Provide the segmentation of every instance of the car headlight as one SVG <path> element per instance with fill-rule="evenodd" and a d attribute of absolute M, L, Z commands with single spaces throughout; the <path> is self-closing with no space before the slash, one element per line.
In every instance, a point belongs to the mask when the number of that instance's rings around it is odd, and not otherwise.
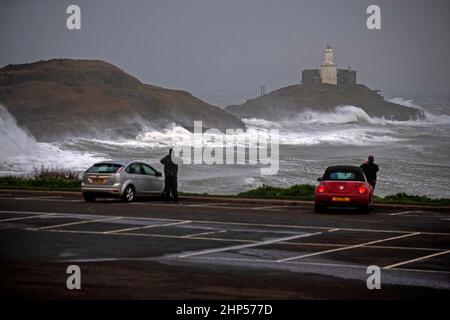
<path fill-rule="evenodd" d="M 113 187 L 118 187 L 122 184 L 120 183 L 115 183 L 114 182 Z"/>

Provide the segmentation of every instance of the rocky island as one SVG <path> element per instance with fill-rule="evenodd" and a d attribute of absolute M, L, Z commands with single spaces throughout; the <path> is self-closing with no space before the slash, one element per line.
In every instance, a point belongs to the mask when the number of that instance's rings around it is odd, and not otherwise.
<path fill-rule="evenodd" d="M 300 84 L 286 87 L 276 90 L 270 93 L 247 101 L 241 105 L 234 105 L 226 107 L 225 110 L 241 118 L 260 118 L 270 120 L 280 120 L 297 116 L 301 111 L 311 110 L 319 112 L 331 112 L 338 106 L 343 106 L 350 105 L 363 109 L 369 116 L 401 121 L 421 119 L 425 117 L 424 112 L 420 109 L 405 106 L 386 101 L 378 92 L 360 84 L 354 85 L 308 84 Z"/>
<path fill-rule="evenodd" d="M 240 118 L 259 118 L 271 120 L 281 120 L 287 118 L 294 117 L 301 112 L 309 110 L 319 112 L 330 112 L 339 106 L 354 106 L 363 109 L 369 116 L 401 121 L 421 119 L 425 117 L 424 112 L 419 109 L 405 106 L 386 101 L 380 94 L 380 90 L 372 90 L 365 86 L 356 82 L 356 71 L 351 69 L 349 65 L 348 69 L 338 69 L 334 61 L 334 54 L 332 46 L 328 45 L 324 51 L 324 60 L 319 69 L 307 69 L 302 71 L 302 79 L 301 84 L 286 87 L 247 101 L 243 104 L 230 106 L 225 109 Z"/>

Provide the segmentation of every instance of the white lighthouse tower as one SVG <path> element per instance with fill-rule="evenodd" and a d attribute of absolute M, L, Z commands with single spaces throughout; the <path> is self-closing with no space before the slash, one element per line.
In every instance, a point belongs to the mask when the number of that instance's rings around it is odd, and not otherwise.
<path fill-rule="evenodd" d="M 337 67 L 335 63 L 334 65 L 334 55 L 332 47 L 328 44 L 324 52 L 324 61 L 322 65 L 321 66 L 320 75 L 321 73 L 321 82 L 325 84 L 332 84 L 337 85 Z"/>

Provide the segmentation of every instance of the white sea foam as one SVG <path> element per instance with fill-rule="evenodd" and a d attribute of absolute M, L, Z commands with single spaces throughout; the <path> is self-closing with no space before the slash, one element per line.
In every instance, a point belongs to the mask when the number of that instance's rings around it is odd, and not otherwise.
<path fill-rule="evenodd" d="M 136 141 L 138 143 L 142 143 L 148 146 L 154 147 L 187 146 L 192 146 L 194 141 L 194 133 L 191 132 L 180 126 L 172 125 L 171 127 L 161 131 L 155 130 L 143 133 L 137 136 Z M 258 136 L 262 136 L 265 138 L 270 137 L 270 133 L 266 128 L 260 127 L 249 127 L 245 130 L 235 130 L 233 134 L 226 134 L 226 132 L 221 131 L 222 135 L 219 137 L 215 134 L 209 131 L 205 131 L 202 135 L 203 146 L 240 146 L 256 145 Z"/>
<path fill-rule="evenodd" d="M 37 142 L 31 134 L 19 126 L 13 116 L 2 106 L 0 106 L 0 174 L 23 173 L 27 173 L 32 172 L 34 167 L 40 167 L 79 170 L 84 170 L 94 162 L 105 159 L 105 156 L 92 152 L 81 152 L 62 149 L 58 144 L 52 143 L 43 143 Z"/>
<path fill-rule="evenodd" d="M 244 131 L 240 131 L 231 136 L 225 136 L 224 143 L 228 146 L 245 146 L 256 144 L 258 136 L 268 139 L 270 138 L 270 129 L 279 129 L 280 135 L 280 143 L 288 145 L 303 145 L 307 146 L 323 144 L 340 145 L 377 145 L 395 142 L 402 140 L 395 136 L 395 132 L 389 128 L 383 127 L 375 124 L 390 123 L 386 120 L 371 118 L 363 109 L 352 106 L 342 106 L 336 108 L 335 112 L 324 113 L 312 111 L 307 111 L 293 118 L 276 122 L 263 119 L 252 118 L 243 120 L 247 127 Z M 80 139 L 69 142 L 74 146 L 84 146 L 88 149 L 93 148 L 92 144 L 96 144 L 104 149 L 112 150 L 126 147 L 135 149 L 146 148 L 164 148 L 182 146 L 192 146 L 194 134 L 182 127 L 174 124 L 163 130 L 149 129 L 139 135 L 133 140 L 120 140 L 114 141 L 90 139 Z M 215 136 L 206 132 L 203 135 L 203 142 L 205 146 L 220 146 L 224 142 L 215 140 Z M 244 142 L 244 138 L 249 139 Z"/>
<path fill-rule="evenodd" d="M 179 146 L 190 145 L 192 144 L 193 134 L 187 130 L 183 127 L 173 124 L 172 126 L 161 131 L 155 130 L 144 132 L 137 136 L 136 141 L 141 143 L 145 143 L 151 146 L 157 147 L 170 146 Z"/>
<path fill-rule="evenodd" d="M 450 125 L 450 116 L 443 114 L 435 114 L 426 110 L 424 110 L 425 115 L 425 119 L 420 120 L 416 121 L 411 121 L 403 122 L 403 124 L 410 125 Z M 406 99 L 399 97 L 395 97 L 387 100 L 400 105 L 417 108 L 423 108 L 417 104 L 411 99 Z M 402 121 L 395 121 L 395 124 L 402 125 Z"/>
<path fill-rule="evenodd" d="M 2 157 L 13 157 L 21 155 L 29 155 L 34 153 L 39 147 L 34 137 L 25 130 L 19 127 L 15 119 L 8 111 L 4 106 L 0 106 L 0 141 L 1 151 Z"/>
<path fill-rule="evenodd" d="M 399 134 L 399 128 L 410 126 L 416 132 L 415 126 L 450 125 L 450 116 L 426 113 L 427 119 L 416 121 L 395 121 L 371 117 L 362 109 L 354 106 L 340 106 L 335 108 L 333 112 L 319 112 L 310 110 L 300 113 L 295 117 L 276 122 L 263 119 L 252 118 L 243 120 L 247 127 L 245 131 L 226 137 L 226 146 L 237 145 L 248 145 L 256 142 L 257 135 L 262 136 L 267 139 L 270 134 L 270 129 L 279 129 L 280 135 L 280 144 L 285 145 L 311 146 L 320 145 L 351 145 L 358 146 L 387 145 L 405 140 L 405 135 Z M 182 127 L 174 124 L 164 130 L 157 130 L 149 127 L 134 139 L 110 140 L 104 140 L 80 138 L 52 143 L 41 143 L 36 141 L 33 136 L 24 129 L 18 126 L 16 121 L 6 109 L 0 106 L 0 172 L 29 172 L 33 167 L 42 165 L 83 170 L 94 162 L 108 158 L 108 154 L 122 154 L 132 150 L 138 153 L 153 148 L 165 148 L 181 146 L 188 146 L 193 144 L 193 133 Z M 215 141 L 214 136 L 207 133 L 203 136 L 206 146 L 214 146 L 221 145 L 223 141 Z M 393 102 L 417 107 L 412 101 L 394 97 Z M 250 139 L 242 144 L 242 135 Z"/>
<path fill-rule="evenodd" d="M 446 124 L 450 124 L 450 116 L 446 115 L 438 115 L 425 111 L 425 119 L 404 121 L 392 120 L 376 117 L 371 117 L 360 107 L 350 106 L 339 106 L 335 108 L 333 112 L 319 112 L 311 110 L 307 110 L 299 114 L 295 117 L 275 122 L 263 119 L 255 118 L 245 118 L 241 120 L 249 126 L 268 128 L 293 128 L 300 125 L 331 125 L 356 124 L 362 127 L 369 125 L 384 125 L 407 126 L 425 126 Z M 419 107 L 412 103 L 412 100 L 407 100 L 400 98 L 395 98 L 390 101 L 400 104 L 401 103 L 406 106 Z M 339 130 L 338 126 L 335 130 Z"/>
<path fill-rule="evenodd" d="M 420 106 L 414 103 L 412 99 L 407 99 L 400 97 L 395 97 L 387 99 L 387 101 L 397 104 L 410 107 L 417 108 L 421 108 Z"/>
<path fill-rule="evenodd" d="M 306 110 L 293 117 L 280 121 L 274 122 L 262 119 L 254 118 L 243 119 L 244 123 L 250 126 L 260 126 L 265 128 L 278 127 L 290 127 L 301 124 L 307 125 L 324 124 L 322 125 L 335 124 L 348 124 L 353 123 L 363 125 L 369 123 L 371 124 L 383 122 L 384 119 L 370 117 L 362 108 L 348 105 L 350 106 L 339 106 L 335 108 L 333 112 L 320 112 L 312 110 Z"/>

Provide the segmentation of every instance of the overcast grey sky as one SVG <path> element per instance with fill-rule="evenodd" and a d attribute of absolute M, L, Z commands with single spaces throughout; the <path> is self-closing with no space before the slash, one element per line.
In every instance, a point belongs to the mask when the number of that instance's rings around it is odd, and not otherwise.
<path fill-rule="evenodd" d="M 357 70 L 358 81 L 376 89 L 382 89 L 385 95 L 430 94 L 450 94 L 450 0 L 394 0 L 388 1 L 368 0 L 312 0 L 308 1 L 292 0 L 130 0 L 126 1 L 100 0 L 58 0 L 50 1 L 0 0 L 0 65 L 31 62 L 44 59 L 68 57 L 75 58 L 102 59 L 117 65 L 146 83 L 187 90 L 202 98 L 218 94 L 226 96 L 251 98 L 259 94 L 259 85 L 265 85 L 267 91 L 298 82 L 301 68 L 317 68 L 322 63 L 324 46 L 329 42 L 335 50 L 335 60 L 339 67 L 345 68 L 350 65 Z M 66 7 L 71 4 L 78 4 L 81 8 L 82 30 L 70 32 L 66 27 Z M 382 30 L 374 31 L 366 29 L 366 7 L 374 3 L 381 7 Z"/>

